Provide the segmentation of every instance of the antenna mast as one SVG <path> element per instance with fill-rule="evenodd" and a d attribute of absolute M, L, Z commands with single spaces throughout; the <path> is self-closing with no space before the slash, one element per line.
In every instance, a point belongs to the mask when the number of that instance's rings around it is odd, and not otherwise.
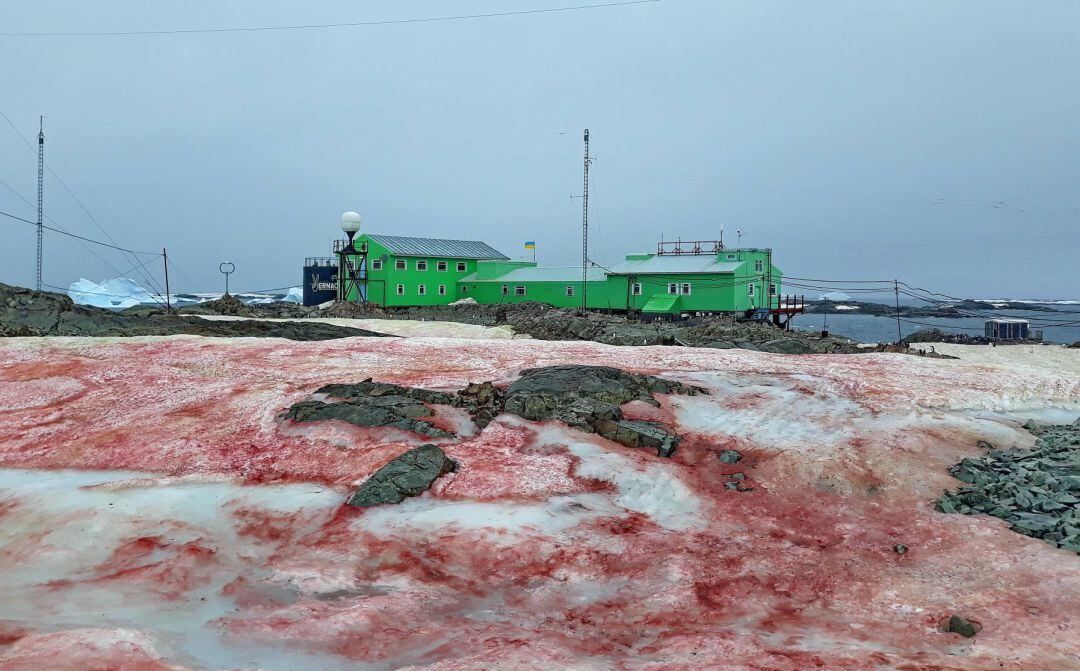
<path fill-rule="evenodd" d="M 582 308 L 583 314 L 587 309 L 587 275 L 589 262 L 588 251 L 588 208 L 589 186 L 589 167 L 590 163 L 589 152 L 589 130 L 585 128 L 584 135 L 584 172 L 582 226 L 582 238 L 583 246 L 582 269 L 583 274 L 582 295 Z"/>
<path fill-rule="evenodd" d="M 36 241 L 37 245 L 36 254 L 37 261 L 36 266 L 36 290 L 41 292 L 43 284 L 42 274 L 43 266 L 43 186 L 44 148 L 43 115 L 39 120 L 38 151 L 37 213 L 37 234 Z"/>

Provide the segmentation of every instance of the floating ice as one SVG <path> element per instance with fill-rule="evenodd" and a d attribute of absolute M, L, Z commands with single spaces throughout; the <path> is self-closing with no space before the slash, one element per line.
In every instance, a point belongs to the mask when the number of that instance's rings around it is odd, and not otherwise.
<path fill-rule="evenodd" d="M 291 287 L 282 300 L 286 302 L 299 303 L 303 303 L 303 293 L 301 287 Z"/>
<path fill-rule="evenodd" d="M 828 292 L 820 295 L 819 300 L 842 301 L 851 301 L 854 299 L 849 295 L 842 292 Z"/>
<path fill-rule="evenodd" d="M 153 302 L 154 298 L 151 294 L 129 278 L 117 278 L 105 280 L 99 284 L 83 278 L 69 286 L 68 295 L 76 304 L 107 308 L 125 308 Z"/>

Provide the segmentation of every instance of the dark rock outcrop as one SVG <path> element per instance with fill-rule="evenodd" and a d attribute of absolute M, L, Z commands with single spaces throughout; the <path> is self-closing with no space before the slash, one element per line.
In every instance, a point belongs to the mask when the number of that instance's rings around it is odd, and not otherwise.
<path fill-rule="evenodd" d="M 191 335 L 226 337 L 275 337 L 306 341 L 362 336 L 384 336 L 380 333 L 316 322 L 272 322 L 252 320 L 232 321 L 214 321 L 151 310 L 127 314 L 93 307 L 76 305 L 68 296 L 0 284 L 0 336 L 114 336 Z"/>
<path fill-rule="evenodd" d="M 1023 425 L 1039 438 L 1031 449 L 990 450 L 985 456 L 964 459 L 949 470 L 952 475 L 967 485 L 954 492 L 946 492 L 936 503 L 937 510 L 947 513 L 986 514 L 1008 521 L 1014 531 L 1043 540 L 1051 544 L 1080 554 L 1080 424 L 1062 425 L 1041 425 L 1031 422 Z"/>
<path fill-rule="evenodd" d="M 438 446 L 427 444 L 408 451 L 389 462 L 364 481 L 347 501 L 348 506 L 367 507 L 385 504 L 398 504 L 406 498 L 417 496 L 428 490 L 439 477 L 456 470 L 456 464 Z"/>
<path fill-rule="evenodd" d="M 505 400 L 505 391 L 489 382 L 471 383 L 465 388 L 459 391 L 456 396 L 454 406 L 467 408 L 476 426 L 481 429 L 485 427 L 502 412 Z"/>
<path fill-rule="evenodd" d="M 663 456 L 670 456 L 679 440 L 659 423 L 625 420 L 619 406 L 637 399 L 658 406 L 653 394 L 680 394 L 693 395 L 706 392 L 702 389 L 648 375 L 635 374 L 609 367 L 568 365 L 523 370 L 521 377 L 507 388 L 503 409 L 526 419 L 536 421 L 556 420 L 584 431 L 593 432 L 626 446 L 654 448 Z"/>
<path fill-rule="evenodd" d="M 409 387 L 383 382 L 374 382 L 371 377 L 359 383 L 351 384 L 331 384 L 317 389 L 316 393 L 325 394 L 331 397 L 344 399 L 353 398 L 395 396 L 408 398 L 427 403 L 450 405 L 454 402 L 455 396 L 449 393 Z"/>
<path fill-rule="evenodd" d="M 312 400 L 295 403 L 281 416 L 300 423 L 329 420 L 337 420 L 364 427 L 390 427 L 410 431 L 435 438 L 454 437 L 451 433 L 438 428 L 422 418 L 433 416 L 434 412 L 418 399 L 397 395 L 361 396 L 334 403 Z"/>

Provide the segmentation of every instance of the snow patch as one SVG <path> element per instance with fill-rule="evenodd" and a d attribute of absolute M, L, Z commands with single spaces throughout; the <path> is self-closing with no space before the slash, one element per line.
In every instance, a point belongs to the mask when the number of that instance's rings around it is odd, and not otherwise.
<path fill-rule="evenodd" d="M 150 293 L 129 278 L 114 278 L 98 283 L 83 278 L 69 285 L 68 295 L 76 304 L 107 308 L 126 308 L 153 302 L 154 298 Z"/>

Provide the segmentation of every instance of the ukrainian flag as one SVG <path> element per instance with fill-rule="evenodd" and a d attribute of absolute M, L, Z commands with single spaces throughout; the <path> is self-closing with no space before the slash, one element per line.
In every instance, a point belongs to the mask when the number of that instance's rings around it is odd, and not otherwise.
<path fill-rule="evenodd" d="M 530 249 L 534 250 L 536 248 L 536 244 L 535 241 L 527 241 L 523 244 L 525 249 Z"/>

